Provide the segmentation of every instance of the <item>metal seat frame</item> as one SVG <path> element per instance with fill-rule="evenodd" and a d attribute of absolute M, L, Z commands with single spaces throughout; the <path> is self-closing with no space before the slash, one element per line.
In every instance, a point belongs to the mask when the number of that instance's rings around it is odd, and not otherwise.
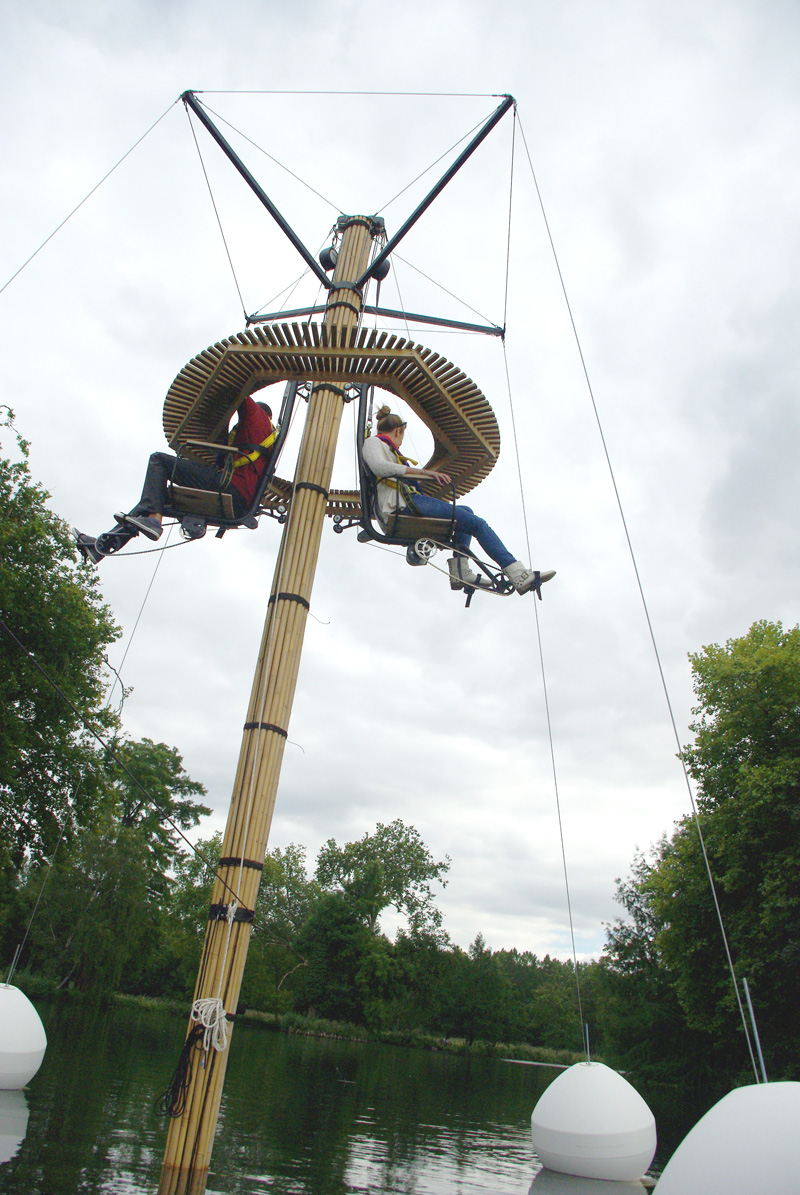
<path fill-rule="evenodd" d="M 218 538 L 223 536 L 227 530 L 243 527 L 254 530 L 258 525 L 258 516 L 267 515 L 284 523 L 287 511 L 282 503 L 266 503 L 265 497 L 273 478 L 284 443 L 290 428 L 293 410 L 301 383 L 290 381 L 285 388 L 278 423 L 278 434 L 268 453 L 267 464 L 260 477 L 255 494 L 248 508 L 239 516 L 234 513 L 232 496 L 228 490 L 207 490 L 177 485 L 172 478 L 169 483 L 164 514 L 179 521 L 184 536 L 191 539 L 201 538 L 209 527 L 216 528 Z M 220 444 L 197 440 L 187 440 L 179 445 L 175 461 L 197 449 L 215 453 L 240 453 L 241 449 L 234 445 Z"/>
<path fill-rule="evenodd" d="M 334 516 L 335 530 L 342 531 L 347 526 L 358 525 L 361 529 L 357 538 L 362 542 L 372 541 L 411 548 L 420 540 L 429 540 L 441 547 L 454 547 L 455 519 L 455 485 L 452 486 L 452 517 L 446 520 L 406 513 L 399 506 L 400 496 L 398 491 L 396 509 L 392 514 L 390 522 L 384 526 L 377 520 L 376 511 L 377 480 L 364 461 L 361 450 L 366 436 L 367 412 L 372 399 L 373 386 L 362 384 L 358 386 L 359 396 L 356 437 L 361 503 L 360 517 L 347 522 Z"/>

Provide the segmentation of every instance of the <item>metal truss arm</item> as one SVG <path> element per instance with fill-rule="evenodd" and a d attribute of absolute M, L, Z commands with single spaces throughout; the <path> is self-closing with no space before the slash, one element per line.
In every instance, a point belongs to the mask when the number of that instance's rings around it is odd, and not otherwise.
<path fill-rule="evenodd" d="M 326 289 L 330 289 L 333 284 L 319 263 L 308 250 L 224 137 L 211 120 L 192 91 L 187 91 L 182 94 L 182 100 L 195 114 L 268 211 L 312 271 Z"/>
<path fill-rule="evenodd" d="M 506 95 L 501 104 L 489 118 L 469 144 L 418 206 L 384 248 L 376 257 L 355 285 L 362 287 L 388 257 L 407 233 L 505 114 L 516 102 L 513 96 Z"/>

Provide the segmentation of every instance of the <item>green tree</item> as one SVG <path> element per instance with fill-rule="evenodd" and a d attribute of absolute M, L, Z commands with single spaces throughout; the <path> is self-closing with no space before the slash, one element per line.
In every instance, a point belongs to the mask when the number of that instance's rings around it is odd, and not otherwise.
<path fill-rule="evenodd" d="M 84 990 L 122 989 L 153 994 L 184 991 L 184 981 L 170 907 L 173 881 L 168 871 L 181 859 L 175 825 L 189 830 L 208 809 L 194 799 L 205 789 L 186 775 L 180 755 L 172 748 L 146 740 L 118 744 L 117 759 L 124 762 L 128 772 L 113 760 L 103 780 L 103 812 L 91 826 L 80 828 L 58 851 L 31 932 L 25 964 Z M 45 878 L 46 868 L 34 862 L 26 866 L 20 896 L 23 909 L 32 909 Z M 148 798 L 131 779 L 134 775 L 147 788 Z"/>
<path fill-rule="evenodd" d="M 321 896 L 319 885 L 307 876 L 304 846 L 290 843 L 285 849 L 275 848 L 267 853 L 257 900 L 243 998 L 247 1003 L 268 1008 L 276 1013 L 288 1011 L 303 980 L 296 973 L 308 963 L 301 947 L 301 934 L 314 906 Z"/>
<path fill-rule="evenodd" d="M 306 961 L 301 980 L 301 992 L 308 1011 L 327 1018 L 360 1023 L 364 1021 L 364 982 L 367 977 L 362 969 L 375 937 L 364 923 L 361 910 L 342 892 L 324 893 L 314 906 L 298 940 L 298 950 Z"/>
<path fill-rule="evenodd" d="M 154 881 L 172 867 L 177 854 L 183 850 L 181 833 L 195 826 L 202 816 L 208 816 L 213 811 L 197 799 L 205 795 L 205 787 L 186 773 L 181 756 L 176 748 L 144 738 L 138 741 L 118 740 L 113 745 L 113 757 L 109 759 L 106 771 L 106 801 L 121 826 L 138 828 L 148 843 L 151 870 Z"/>
<path fill-rule="evenodd" d="M 424 1029 L 437 1033 L 442 1025 L 440 1011 L 442 987 L 449 951 L 444 948 L 442 931 L 427 933 L 423 931 L 411 932 L 400 930 L 394 945 L 395 979 L 391 1017 L 393 1025 L 400 1029 Z"/>
<path fill-rule="evenodd" d="M 208 920 L 217 863 L 221 855 L 222 835 L 218 832 L 207 839 L 200 839 L 195 842 L 196 851 L 183 851 L 175 857 L 173 864 L 174 875 L 169 904 L 171 918 L 186 934 L 195 938 L 200 944 L 203 940 Z"/>
<path fill-rule="evenodd" d="M 316 877 L 321 887 L 327 890 L 348 886 L 354 894 L 357 890 L 363 907 L 365 923 L 375 933 L 381 912 L 390 906 L 407 917 L 411 932 L 435 932 L 441 930 L 442 914 L 435 904 L 431 883 L 435 881 L 446 887 L 447 881 L 443 878 L 450 866 L 449 858 L 436 862 L 415 828 L 397 819 L 388 825 L 378 823 L 374 833 L 341 847 L 331 838 L 320 851 L 317 860 Z"/>
<path fill-rule="evenodd" d="M 218 832 L 207 839 L 199 839 L 194 843 L 195 849 L 176 853 L 172 859 L 170 880 L 165 898 L 159 902 L 154 937 L 138 968 L 130 969 L 131 989 L 139 993 L 189 999 L 194 988 L 209 912 L 217 862 L 221 853 L 222 836 Z"/>
<path fill-rule="evenodd" d="M 70 984 L 83 991 L 111 991 L 120 985 L 125 967 L 145 945 L 153 920 L 147 892 L 147 843 L 139 830 L 105 819 L 92 828 L 81 829 L 70 843 L 61 847 L 49 877 L 30 931 L 28 964 L 39 973 L 57 979 L 59 987 Z M 25 904 L 32 905 L 45 877 L 45 868 L 39 865 L 31 868 L 21 895 Z"/>
<path fill-rule="evenodd" d="M 95 743 L 82 726 L 81 715 L 103 730 L 113 728 L 116 717 L 102 707 L 105 685 L 104 650 L 120 634 L 100 597 L 95 570 L 79 563 L 68 526 L 47 507 L 48 493 L 30 477 L 27 443 L 15 432 L 12 413 L 7 409 L 0 426 L 12 442 L 12 455 L 0 459 L 0 616 L 5 627 L 0 628 L 0 837 L 17 869 L 28 852 L 36 859 L 50 854 L 65 824 L 69 836 L 75 825 L 88 823 L 96 798 Z M 47 672 L 68 700 L 68 704 L 42 674 L 37 664 Z M 18 647 L 15 638 L 31 653 L 32 659 Z"/>
<path fill-rule="evenodd" d="M 469 1045 L 477 1038 L 490 1041 L 500 1040 L 507 1025 L 511 988 L 503 969 L 479 932 L 466 953 L 456 946 L 444 954 L 439 995 L 439 1018 L 445 1034 L 465 1037 Z"/>
<path fill-rule="evenodd" d="M 800 1071 L 800 1030 L 795 1013 L 800 1002 L 800 652 L 800 630 L 762 621 L 753 625 L 748 634 L 691 655 L 697 705 L 693 744 L 683 751 L 688 769 L 698 785 L 699 819 L 737 973 L 748 978 L 753 994 L 769 1070 L 795 1078 Z M 677 998 L 687 1029 L 702 1034 L 719 1059 L 732 1059 L 734 1069 L 748 1065 L 740 1022 L 695 821 L 686 818 L 662 845 L 652 866 L 640 867 L 627 890 L 628 903 L 642 913 L 627 937 L 618 930 L 609 943 L 612 969 L 638 952 L 658 980 L 665 1017 L 671 1016 L 669 1000 Z M 648 963 L 646 949 L 655 952 Z"/>
<path fill-rule="evenodd" d="M 645 1078 L 677 1081 L 689 1075 L 699 1080 L 708 1068 L 710 1043 L 708 1035 L 689 1030 L 678 996 L 674 973 L 666 965 L 659 943 L 660 924 L 649 883 L 652 872 L 668 846 L 664 838 L 650 861 L 639 851 L 635 856 L 630 877 L 624 881 L 618 880 L 616 898 L 628 914 L 607 927 L 607 938 L 597 986 L 598 1017 L 602 1025 L 604 1048 L 617 1063 Z"/>
<path fill-rule="evenodd" d="M 572 962 L 555 959 L 548 955 L 539 962 L 539 973 L 537 986 L 529 1005 L 529 1017 L 528 1028 L 529 1040 L 548 1048 L 581 1051 L 583 1047 L 581 1022 L 574 966 Z M 584 981 L 586 968 L 579 965 L 579 979 L 581 983 L 581 1008 L 585 1022 L 590 1019 L 588 1003 L 589 992 Z"/>

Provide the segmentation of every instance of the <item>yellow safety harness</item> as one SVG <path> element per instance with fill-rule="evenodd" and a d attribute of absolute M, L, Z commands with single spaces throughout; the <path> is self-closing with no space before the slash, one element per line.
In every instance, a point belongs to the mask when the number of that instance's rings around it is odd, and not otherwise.
<path fill-rule="evenodd" d="M 413 496 L 419 493 L 419 488 L 416 483 L 406 481 L 398 477 L 381 477 L 376 479 L 378 484 L 387 486 L 395 491 L 413 511 Z M 390 449 L 399 463 L 406 466 L 415 466 L 419 463 L 412 458 L 404 457 L 394 444 L 379 433 L 378 438 Z"/>
<path fill-rule="evenodd" d="M 240 468 L 249 463 L 255 463 L 263 453 L 262 451 L 268 448 L 275 442 L 277 432 L 273 428 L 266 438 L 258 444 L 253 446 L 251 451 L 240 456 L 233 458 L 233 469 Z M 229 444 L 235 443 L 235 430 L 229 433 Z"/>
<path fill-rule="evenodd" d="M 278 429 L 273 427 L 268 435 L 258 444 L 244 445 L 243 449 L 248 447 L 251 451 L 244 451 L 238 456 L 228 456 L 223 469 L 223 485 L 227 485 L 236 469 L 241 468 L 249 464 L 253 464 L 258 460 L 259 456 L 263 456 L 276 440 Z M 236 427 L 228 433 L 227 443 L 232 446 L 235 442 Z"/>

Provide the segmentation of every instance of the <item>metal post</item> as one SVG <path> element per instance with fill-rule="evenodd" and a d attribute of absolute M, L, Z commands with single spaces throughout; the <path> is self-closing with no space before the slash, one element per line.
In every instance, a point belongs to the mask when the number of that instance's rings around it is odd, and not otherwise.
<path fill-rule="evenodd" d="M 468 145 L 375 258 L 357 282 L 361 287 L 369 277 L 373 275 L 388 258 L 407 233 L 505 114 L 516 102 L 513 96 L 505 95 L 503 101 L 488 119 Z"/>
<path fill-rule="evenodd" d="M 323 286 L 330 289 L 331 281 L 325 272 L 285 219 L 258 182 L 211 120 L 192 92 L 187 90 L 181 97 L 183 101 L 195 114 L 228 158 L 262 203 Z"/>
<path fill-rule="evenodd" d="M 195 995 L 195 1000 L 220 998 L 229 1017 L 235 1016 L 267 843 L 298 672 L 343 404 L 341 388 L 321 382 L 312 391 L 297 465 L 289 518 L 282 538 L 250 700 Z M 193 1069 L 182 1114 L 170 1122 L 159 1195 L 204 1195 L 228 1055 L 228 1049 L 192 1049 Z M 366 269 L 376 225 L 370 217 L 347 217 L 323 325 L 340 345 L 358 324 L 363 296 L 353 285 Z"/>

